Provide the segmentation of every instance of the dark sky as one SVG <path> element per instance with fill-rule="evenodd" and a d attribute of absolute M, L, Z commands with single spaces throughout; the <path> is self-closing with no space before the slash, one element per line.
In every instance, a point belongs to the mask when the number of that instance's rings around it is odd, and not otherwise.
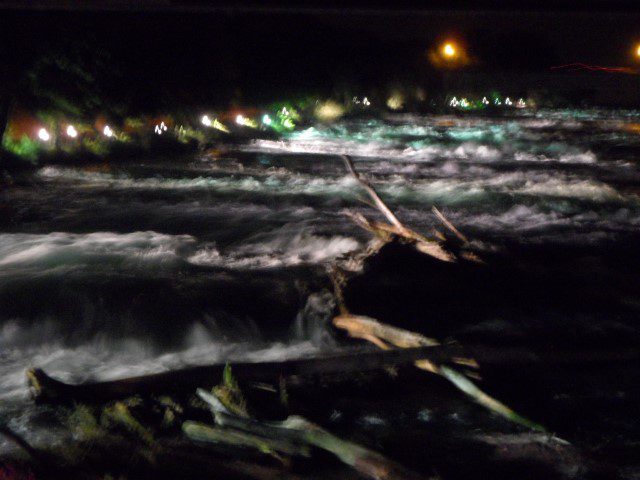
<path fill-rule="evenodd" d="M 436 10 L 449 11 L 455 10 L 550 11 L 620 11 L 633 12 L 637 11 L 637 2 L 633 0 L 421 0 L 395 0 L 392 5 L 386 0 L 310 0 L 303 2 L 292 0 L 238 0 L 234 1 L 224 0 L 31 0 L 27 2 L 20 0 L 0 0 L 0 8 L 33 9 L 48 9 L 77 10 L 82 9 L 105 10 L 159 10 L 176 11 L 180 10 L 201 11 L 225 10 L 230 11 L 257 11 L 261 10 L 314 11 L 325 12 L 332 9 L 343 11 L 401 10 L 410 11 Z"/>
<path fill-rule="evenodd" d="M 389 2 L 316 2 L 302 7 L 293 2 L 233 3 L 159 0 L 74 1 L 35 0 L 29 3 L 0 0 L 0 37 L 4 58 L 26 62 L 55 45 L 61 48 L 73 43 L 108 52 L 115 68 L 123 75 L 138 97 L 144 100 L 145 92 L 169 91 L 191 103 L 206 102 L 213 98 L 234 95 L 251 100 L 269 97 L 286 88 L 303 91 L 321 89 L 330 90 L 343 83 L 353 83 L 368 87 L 395 81 L 420 78 L 429 68 L 426 51 L 446 38 L 458 39 L 477 61 L 474 69 L 484 71 L 523 71 L 546 72 L 554 65 L 577 62 L 611 66 L 632 66 L 635 62 L 631 54 L 634 43 L 640 42 L 640 17 L 633 1 L 579 1 L 579 11 L 572 8 L 576 2 L 557 1 L 552 3 L 521 1 L 398 2 L 393 9 L 384 8 Z"/>

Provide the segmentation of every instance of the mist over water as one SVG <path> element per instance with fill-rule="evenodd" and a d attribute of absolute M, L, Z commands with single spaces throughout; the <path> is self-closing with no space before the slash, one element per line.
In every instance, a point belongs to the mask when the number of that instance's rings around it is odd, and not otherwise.
<path fill-rule="evenodd" d="M 348 208 L 376 217 L 337 155 L 352 154 L 361 173 L 367 176 L 403 221 L 418 231 L 428 232 L 437 224 L 429 209 L 435 204 L 483 251 L 507 255 L 518 249 L 543 248 L 550 252 L 578 250 L 593 262 L 594 271 L 617 278 L 620 261 L 639 241 L 640 211 L 640 136 L 630 127 L 640 116 L 635 112 L 567 111 L 498 119 L 439 116 L 392 116 L 384 119 L 346 120 L 330 125 L 315 125 L 276 141 L 256 140 L 228 148 L 221 158 L 202 157 L 89 167 L 43 166 L 30 186 L 15 186 L 1 193 L 0 248 L 0 398 L 16 429 L 26 420 L 24 369 L 35 365 L 66 381 L 113 378 L 235 359 L 267 360 L 308 355 L 341 347 L 326 328 L 334 306 L 327 290 L 325 267 L 337 258 L 366 245 L 369 238 L 343 215 Z"/>

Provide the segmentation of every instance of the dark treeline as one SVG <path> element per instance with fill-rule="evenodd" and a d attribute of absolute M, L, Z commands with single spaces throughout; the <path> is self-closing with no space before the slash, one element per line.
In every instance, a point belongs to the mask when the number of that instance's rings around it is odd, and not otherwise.
<path fill-rule="evenodd" d="M 398 42 L 387 42 L 368 34 L 326 24 L 316 18 L 286 15 L 257 17 L 228 15 L 87 13 L 70 16 L 60 13 L 41 12 L 28 14 L 5 13 L 0 20 L 2 79 L 2 100 L 4 106 L 10 97 L 31 108 L 48 108 L 54 96 L 72 100 L 86 111 L 96 110 L 118 113 L 125 110 L 135 113 L 198 107 L 220 107 L 242 102 L 252 103 L 270 101 L 274 98 L 295 94 L 330 94 L 334 89 L 349 85 L 368 87 L 414 74 L 421 49 Z"/>

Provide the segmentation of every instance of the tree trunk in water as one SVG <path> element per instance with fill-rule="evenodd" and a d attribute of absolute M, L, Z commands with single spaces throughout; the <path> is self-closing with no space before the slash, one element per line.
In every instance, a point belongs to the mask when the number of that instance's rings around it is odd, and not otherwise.
<path fill-rule="evenodd" d="M 40 369 L 28 370 L 27 376 L 31 391 L 35 400 L 45 403 L 66 403 L 70 402 L 101 403 L 137 395 L 166 394 L 185 392 L 195 392 L 198 387 L 210 387 L 219 381 L 226 365 L 221 363 L 116 380 L 76 385 L 67 384 L 50 377 Z M 450 360 L 452 353 L 451 347 L 424 347 L 385 351 L 369 351 L 349 352 L 320 357 L 258 363 L 248 362 L 232 363 L 233 375 L 243 381 L 276 382 L 282 377 L 329 374 L 333 373 L 377 371 L 388 367 L 412 364 L 416 361 L 425 358 L 443 362 Z M 454 353 L 459 357 L 459 349 L 454 347 Z"/>

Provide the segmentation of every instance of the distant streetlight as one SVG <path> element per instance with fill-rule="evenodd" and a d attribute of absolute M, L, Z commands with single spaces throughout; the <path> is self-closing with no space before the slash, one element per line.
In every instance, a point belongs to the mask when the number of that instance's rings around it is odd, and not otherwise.
<path fill-rule="evenodd" d="M 212 126 L 212 122 L 208 115 L 203 115 L 201 118 L 201 123 L 206 126 L 208 127 Z"/>
<path fill-rule="evenodd" d="M 636 52 L 636 57 L 640 58 L 640 44 L 638 44 L 636 48 L 635 54 Z"/>
<path fill-rule="evenodd" d="M 107 137 L 113 137 L 114 133 L 110 126 L 106 125 L 103 130 L 103 134 Z"/>
<path fill-rule="evenodd" d="M 50 140 L 50 135 L 46 129 L 45 128 L 41 128 L 38 132 L 38 138 L 42 141 L 46 142 Z"/>
<path fill-rule="evenodd" d="M 448 42 L 443 45 L 442 49 L 442 53 L 444 57 L 448 59 L 452 59 L 456 56 L 457 52 L 457 50 L 454 44 Z"/>
<path fill-rule="evenodd" d="M 72 138 L 76 138 L 78 134 L 78 133 L 74 126 L 73 125 L 69 125 L 66 130 L 66 134 L 70 137 Z"/>
<path fill-rule="evenodd" d="M 445 70 L 454 70 L 466 67 L 474 63 L 473 59 L 469 55 L 466 50 L 462 41 L 456 41 L 449 39 L 435 45 L 427 51 L 427 55 L 430 62 L 435 68 Z"/>
<path fill-rule="evenodd" d="M 236 116 L 235 122 L 239 125 L 251 128 L 256 128 L 258 127 L 258 123 L 254 120 L 250 118 L 244 117 L 244 116 L 240 114 Z"/>

